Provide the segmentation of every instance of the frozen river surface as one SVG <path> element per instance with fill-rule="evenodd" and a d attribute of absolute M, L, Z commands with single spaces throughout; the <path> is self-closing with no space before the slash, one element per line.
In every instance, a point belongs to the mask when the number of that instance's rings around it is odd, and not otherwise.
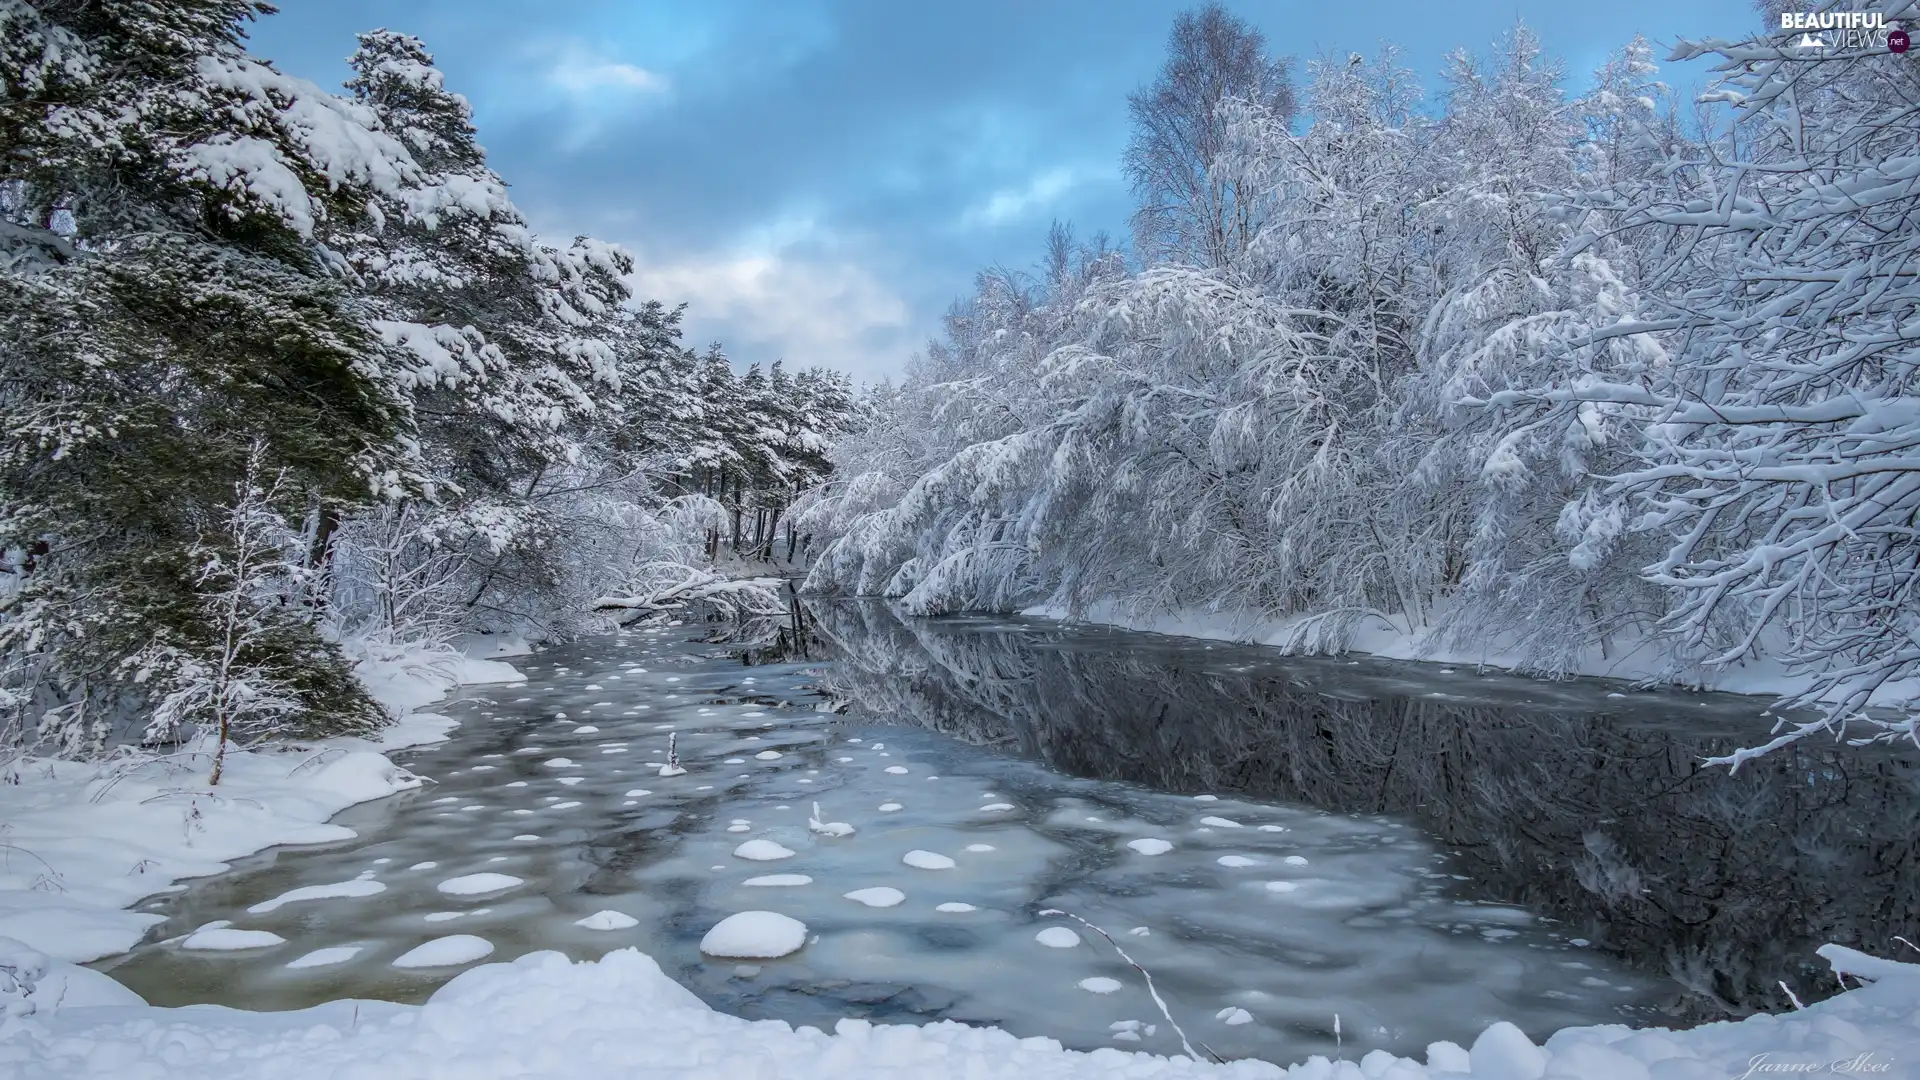
<path fill-rule="evenodd" d="M 1753 700 L 1622 693 L 1607 684 L 1548 685 L 1409 665 L 1283 660 L 1254 650 L 997 619 L 904 623 L 875 607 L 822 610 L 833 660 L 750 666 L 682 626 L 596 637 L 515 660 L 529 681 L 469 694 L 444 708 L 463 722 L 450 743 L 400 757 L 435 784 L 343 814 L 357 841 L 269 853 L 148 906 L 170 918 L 133 954 L 100 965 L 157 1004 L 212 1002 L 272 1010 L 350 996 L 417 1001 L 469 964 L 553 948 L 583 959 L 636 945 L 711 1003 L 743 1015 L 822 1025 L 842 1016 L 982 1022 L 1084 1048 L 1112 1045 L 1179 1053 L 1178 1036 L 1121 950 L 1146 970 L 1185 1035 L 1223 1057 L 1420 1052 L 1433 1039 L 1468 1040 L 1494 1019 L 1511 1019 L 1537 1037 L 1569 1023 L 1683 1021 L 1745 1008 L 1770 978 L 1795 976 L 1793 941 L 1770 904 L 1795 904 L 1796 868 L 1750 846 L 1727 817 L 1789 799 L 1830 846 L 1849 819 L 1818 802 L 1823 783 L 1879 784 L 1912 800 L 1912 774 L 1899 759 L 1859 759 L 1852 777 L 1784 756 L 1791 780 L 1697 775 L 1699 749 L 1754 725 Z M 774 911 L 806 923 L 805 947 L 777 960 L 703 957 L 700 938 L 728 914 Z M 1874 899 L 1837 911 L 1798 897 L 1830 940 L 1877 932 L 1872 919 L 1910 901 L 1905 855 L 1855 853 L 1828 868 L 1878 859 Z M 1689 830 L 1727 828 L 1716 851 L 1690 831 L 1662 853 L 1640 817 L 1674 814 L 1679 798 Z M 1728 893 L 1771 876 L 1784 900 Z M 1696 893 L 1719 897 L 1713 918 L 1693 918 Z"/>

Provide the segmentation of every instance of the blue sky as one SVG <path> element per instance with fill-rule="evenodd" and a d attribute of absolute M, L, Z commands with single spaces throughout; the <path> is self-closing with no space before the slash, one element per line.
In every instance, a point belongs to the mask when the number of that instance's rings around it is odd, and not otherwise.
<path fill-rule="evenodd" d="M 1131 200 L 1117 163 L 1128 138 L 1126 94 L 1154 77 L 1173 15 L 1191 4 L 1139 0 L 433 0 L 280 0 L 282 11 L 254 28 L 253 49 L 290 72 L 333 86 L 343 81 L 355 31 L 384 26 L 423 36 L 455 89 L 473 101 L 483 144 L 537 229 L 560 240 L 586 232 L 633 250 L 641 295 L 689 304 L 691 342 L 723 341 L 735 360 L 835 366 L 867 379 L 897 372 L 983 265 L 1031 266 L 1052 219 L 1123 237 Z M 1662 45 L 1682 36 L 1744 36 L 1759 24 L 1749 0 L 1506 0 L 1375 0 L 1362 4 L 1229 0 L 1228 7 L 1264 31 L 1276 54 L 1371 53 L 1382 39 L 1405 45 L 1407 61 L 1429 79 L 1452 48 L 1482 49 L 1520 18 L 1566 63 L 1575 90 L 1608 52 L 1641 31 Z M 1697 71 L 1669 72 L 1676 86 L 1697 82 Z"/>

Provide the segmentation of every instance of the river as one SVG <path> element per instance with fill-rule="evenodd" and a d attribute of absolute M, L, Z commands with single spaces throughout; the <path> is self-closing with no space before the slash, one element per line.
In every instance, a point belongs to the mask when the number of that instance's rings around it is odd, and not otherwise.
<path fill-rule="evenodd" d="M 462 721 L 451 742 L 397 756 L 434 784 L 342 814 L 357 840 L 271 851 L 144 906 L 168 918 L 133 953 L 98 964 L 157 1004 L 215 1003 L 280 1010 L 348 996 L 419 1002 L 461 968 L 394 966 L 412 947 L 455 933 L 485 940 L 495 961 L 542 948 L 585 958 L 636 945 L 712 1004 L 741 1015 L 828 1026 L 840 1016 L 989 1023 L 1068 1044 L 1180 1052 L 1180 1035 L 1224 1058 L 1420 1053 L 1431 1040 L 1468 1041 L 1492 1020 L 1510 1019 L 1537 1038 L 1572 1023 L 1687 1024 L 1786 1006 L 1782 980 L 1808 1000 L 1837 990 L 1810 950 L 1830 940 L 1884 954 L 1915 929 L 1915 756 L 1804 743 L 1728 775 L 1698 762 L 1766 732 L 1763 700 L 1640 690 L 1596 680 L 1550 683 L 1428 664 L 1277 656 L 1268 650 L 1010 618 L 902 619 L 878 603 L 817 606 L 808 655 L 779 659 L 702 639 L 704 627 L 657 627 L 589 638 L 516 659 L 526 684 L 473 689 L 442 708 Z M 739 910 L 776 910 L 808 924 L 807 946 L 784 959 L 747 963 L 701 956 L 699 939 L 716 921 Z M 217 920 L 286 937 L 276 948 L 211 953 L 182 947 L 189 932 Z M 792 856 L 758 862 L 735 854 L 746 840 L 769 840 Z M 853 835 L 824 836 L 807 826 L 814 804 Z M 292 890 L 319 886 L 319 897 L 274 903 Z M 670 752 L 685 774 L 659 775 Z"/>

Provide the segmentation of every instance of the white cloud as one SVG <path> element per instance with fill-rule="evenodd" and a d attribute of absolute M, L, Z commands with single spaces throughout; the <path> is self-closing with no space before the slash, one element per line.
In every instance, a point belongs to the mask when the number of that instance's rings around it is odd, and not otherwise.
<path fill-rule="evenodd" d="M 622 94 L 660 93 L 669 89 L 669 80 L 663 75 L 636 65 L 605 57 L 578 43 L 571 43 L 561 50 L 546 75 L 548 83 L 554 88 L 574 97 L 587 97 L 609 93 Z"/>
<path fill-rule="evenodd" d="M 550 76 L 555 85 L 570 92 L 583 94 L 608 89 L 649 92 L 664 90 L 668 87 L 665 77 L 631 64 L 608 61 L 581 65 L 563 65 L 555 69 Z"/>
<path fill-rule="evenodd" d="M 736 360 L 768 362 L 784 358 L 789 367 L 826 366 L 869 380 L 898 373 L 928 328 L 916 328 L 906 299 L 859 262 L 796 257 L 773 249 L 726 253 L 696 253 L 655 261 L 639 255 L 633 281 L 637 298 L 688 304 L 686 341 L 699 349 L 717 339 Z"/>
<path fill-rule="evenodd" d="M 1022 186 L 997 190 L 982 203 L 968 209 L 962 216 L 961 225 L 995 225 L 1018 219 L 1044 207 L 1092 176 L 1088 171 L 1067 167 L 1055 167 L 1037 174 Z"/>

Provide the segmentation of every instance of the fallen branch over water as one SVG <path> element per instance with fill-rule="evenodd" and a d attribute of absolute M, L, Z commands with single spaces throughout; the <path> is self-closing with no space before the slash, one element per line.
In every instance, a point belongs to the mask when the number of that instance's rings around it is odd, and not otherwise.
<path fill-rule="evenodd" d="M 595 611 L 627 610 L 659 612 L 680 610 L 690 603 L 705 602 L 716 605 L 724 616 L 785 614 L 786 606 L 779 593 L 785 582 L 784 578 L 770 576 L 730 578 L 710 569 L 674 564 L 653 563 L 640 568 L 629 582 L 630 594 L 604 596 L 594 600 Z"/>

